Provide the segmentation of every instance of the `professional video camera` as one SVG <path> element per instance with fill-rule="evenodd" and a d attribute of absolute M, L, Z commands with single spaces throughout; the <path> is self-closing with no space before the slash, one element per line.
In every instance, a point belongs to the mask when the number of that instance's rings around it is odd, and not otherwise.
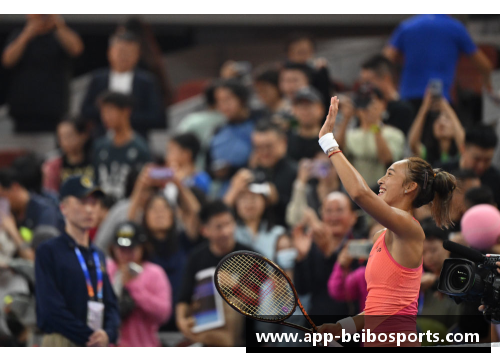
<path fill-rule="evenodd" d="M 448 295 L 454 299 L 457 303 L 464 301 L 476 301 L 480 299 L 481 303 L 486 307 L 483 313 L 486 319 L 496 324 L 500 323 L 500 276 L 497 270 L 496 262 L 500 261 L 500 255 L 492 254 L 483 255 L 478 251 L 447 240 L 443 244 L 444 249 L 462 256 L 467 259 L 462 259 L 454 258 L 445 260 L 439 279 L 438 290 L 443 293 Z"/>

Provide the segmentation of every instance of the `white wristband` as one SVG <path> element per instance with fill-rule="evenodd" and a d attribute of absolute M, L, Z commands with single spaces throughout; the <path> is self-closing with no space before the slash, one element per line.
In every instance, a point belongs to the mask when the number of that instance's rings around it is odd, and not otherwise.
<path fill-rule="evenodd" d="M 333 133 L 327 133 L 318 140 L 319 144 L 325 153 L 327 154 L 330 149 L 335 147 L 339 147 L 338 143 L 337 142 L 334 138 Z"/>
<path fill-rule="evenodd" d="M 352 334 L 357 333 L 357 329 L 354 321 L 352 317 L 347 317 L 349 318 L 345 318 L 337 322 L 338 323 L 339 323 L 346 332 L 347 333 Z"/>

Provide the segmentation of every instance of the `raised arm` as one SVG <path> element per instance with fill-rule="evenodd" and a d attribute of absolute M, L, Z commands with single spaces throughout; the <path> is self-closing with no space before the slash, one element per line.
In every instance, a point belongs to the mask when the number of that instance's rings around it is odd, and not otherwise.
<path fill-rule="evenodd" d="M 465 143 L 465 131 L 461 123 L 456 114 L 446 99 L 443 97 L 441 100 L 441 111 L 446 113 L 453 125 L 454 135 L 454 139 L 457 147 L 461 154 Z"/>
<path fill-rule="evenodd" d="M 421 157 L 422 152 L 422 145 L 421 140 L 425 122 L 426 116 L 429 110 L 431 102 L 431 95 L 429 91 L 427 91 L 424 97 L 422 104 L 414 121 L 409 131 L 408 136 L 409 145 L 412 152 L 415 156 Z"/>
<path fill-rule="evenodd" d="M 338 111 L 339 102 L 337 97 L 333 97 L 327 118 L 319 134 L 320 139 L 323 145 L 326 145 L 330 159 L 337 172 L 342 183 L 345 189 L 353 201 L 382 225 L 392 231 L 399 236 L 404 236 L 408 235 L 413 236 L 416 230 L 413 220 L 406 212 L 391 207 L 374 193 L 360 174 L 350 163 L 335 144 L 336 143 L 331 132 L 335 123 L 335 118 Z"/>
<path fill-rule="evenodd" d="M 82 54 L 84 47 L 83 43 L 79 35 L 67 26 L 63 18 L 59 15 L 50 15 L 53 22 L 55 22 L 56 31 L 55 33 L 57 38 L 68 55 L 72 57 L 76 57 Z"/>
<path fill-rule="evenodd" d="M 2 55 L 2 63 L 5 68 L 10 68 L 14 66 L 19 62 L 22 57 L 27 46 L 31 40 L 41 33 L 43 26 L 43 22 L 39 19 L 35 19 L 29 19 L 22 31 L 5 49 Z"/>
<path fill-rule="evenodd" d="M 483 78 L 483 83 L 487 89 L 490 93 L 492 90 L 491 77 L 491 73 L 493 69 L 492 65 L 490 61 L 484 53 L 480 50 L 476 51 L 478 52 L 473 53 L 470 57 L 471 60 L 474 64 L 481 74 Z"/>

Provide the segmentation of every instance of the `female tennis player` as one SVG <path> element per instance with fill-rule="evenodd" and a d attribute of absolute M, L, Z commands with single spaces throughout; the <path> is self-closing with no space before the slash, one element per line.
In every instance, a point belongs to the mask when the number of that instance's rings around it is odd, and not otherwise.
<path fill-rule="evenodd" d="M 364 312 L 354 317 L 345 318 L 334 324 L 325 324 L 319 327 L 319 333 L 331 333 L 335 336 L 341 336 L 343 328 L 348 333 L 365 332 L 367 328 L 373 333 L 404 332 L 408 334 L 416 332 L 416 320 L 420 283 L 422 272 L 424 232 L 417 220 L 413 217 L 415 209 L 427 204 L 431 204 L 432 216 L 439 227 L 447 227 L 451 224 L 450 211 L 450 203 L 453 191 L 456 187 L 456 181 L 454 176 L 438 169 L 434 169 L 425 161 L 417 157 L 412 157 L 393 163 L 382 178 L 378 181 L 379 187 L 378 195 L 373 192 L 362 177 L 343 155 L 332 133 L 338 111 L 339 99 L 333 96 L 326 120 L 319 134 L 319 143 L 323 150 L 329 157 L 336 170 L 345 189 L 352 199 L 366 212 L 386 228 L 375 234 L 373 247 L 368 260 L 365 275 L 368 293 Z M 365 345 L 376 345 L 391 346 L 397 343 L 388 339 L 385 343 L 365 343 Z M 406 346 L 420 346 L 419 340 L 401 343 Z M 390 322 L 389 316 L 399 316 Z"/>

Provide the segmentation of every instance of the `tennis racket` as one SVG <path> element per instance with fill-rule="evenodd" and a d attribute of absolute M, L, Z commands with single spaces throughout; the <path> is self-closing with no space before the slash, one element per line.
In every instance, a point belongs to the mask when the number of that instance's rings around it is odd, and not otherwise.
<path fill-rule="evenodd" d="M 250 318 L 264 322 L 282 324 L 311 334 L 311 330 L 296 324 L 285 322 L 294 312 L 298 304 L 301 311 L 311 326 L 314 332 L 317 332 L 317 327 L 306 312 L 299 299 L 296 291 L 290 279 L 282 269 L 272 261 L 257 253 L 249 251 L 238 251 L 226 255 L 217 266 L 214 279 L 216 288 L 223 299 L 236 311 Z"/>

